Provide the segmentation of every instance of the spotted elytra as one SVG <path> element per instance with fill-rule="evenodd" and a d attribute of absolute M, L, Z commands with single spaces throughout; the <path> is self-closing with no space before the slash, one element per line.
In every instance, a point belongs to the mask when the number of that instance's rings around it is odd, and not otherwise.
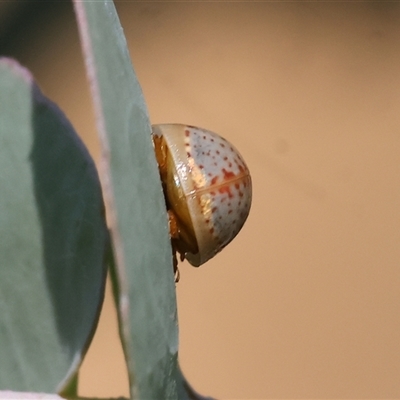
<path fill-rule="evenodd" d="M 204 129 L 182 124 L 162 124 L 152 126 L 154 145 L 170 221 L 171 238 L 174 255 L 175 270 L 177 264 L 175 252 L 179 252 L 181 260 L 185 258 L 194 266 L 200 266 L 222 250 L 238 233 L 246 220 L 250 210 L 252 195 L 252 187 L 250 173 L 243 159 L 234 146 L 217 134 Z"/>

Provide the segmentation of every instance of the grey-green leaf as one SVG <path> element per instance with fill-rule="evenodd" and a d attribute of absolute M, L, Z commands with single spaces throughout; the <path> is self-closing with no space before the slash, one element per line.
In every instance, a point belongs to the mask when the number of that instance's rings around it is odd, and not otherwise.
<path fill-rule="evenodd" d="M 86 65 L 96 108 L 97 124 L 101 139 L 104 158 L 102 176 L 116 262 L 116 288 L 121 334 L 129 371 L 132 396 L 143 399 L 177 398 L 177 319 L 174 277 L 165 203 L 151 139 L 151 130 L 147 111 L 142 92 L 132 67 L 124 36 L 112 1 L 78 1 L 74 2 L 83 46 Z"/>
<path fill-rule="evenodd" d="M 0 390 L 55 392 L 64 388 L 75 375 L 95 329 L 103 297 L 105 276 L 105 254 L 107 235 L 101 190 L 96 169 L 87 150 L 62 112 L 40 92 L 29 72 L 12 60 L 2 58 L 0 62 L 0 286 Z"/>

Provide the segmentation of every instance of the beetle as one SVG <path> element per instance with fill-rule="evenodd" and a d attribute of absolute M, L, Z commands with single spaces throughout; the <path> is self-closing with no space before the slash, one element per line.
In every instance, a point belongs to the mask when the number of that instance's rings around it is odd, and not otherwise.
<path fill-rule="evenodd" d="M 152 126 L 152 137 L 168 212 L 170 233 L 173 252 L 174 269 L 177 282 L 179 278 L 176 252 L 180 254 L 181 261 L 187 259 L 192 266 L 199 267 L 219 252 L 234 239 L 247 219 L 250 210 L 252 197 L 252 183 L 249 169 L 236 148 L 225 139 L 214 132 L 193 126 L 181 124 L 160 124 Z"/>

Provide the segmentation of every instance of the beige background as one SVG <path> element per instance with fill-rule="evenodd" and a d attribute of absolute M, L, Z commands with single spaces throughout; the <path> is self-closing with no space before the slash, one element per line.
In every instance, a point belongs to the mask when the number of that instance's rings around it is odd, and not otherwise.
<path fill-rule="evenodd" d="M 221 398 L 323 398 L 400 397 L 400 228 L 400 156 L 400 7 L 398 3 L 261 3 L 161 3 L 128 1 L 117 3 L 135 67 L 146 98 L 152 122 L 185 122 L 214 130 L 232 141 L 246 159 L 253 177 L 254 195 L 250 218 L 236 240 L 217 257 L 198 270 L 183 264 L 177 289 L 180 330 L 180 361 L 186 376 L 199 392 Z M 25 27 L 15 38 L 11 53 L 33 70 L 44 91 L 64 109 L 98 161 L 98 153 L 92 109 L 71 8 L 64 5 L 49 17 L 37 16 L 41 29 Z M 83 395 L 109 396 L 128 395 L 126 374 L 117 335 L 113 305 L 107 296 L 99 329 L 83 367 L 80 389 Z M 3 8 L 3 15 L 16 15 L 18 8 Z"/>

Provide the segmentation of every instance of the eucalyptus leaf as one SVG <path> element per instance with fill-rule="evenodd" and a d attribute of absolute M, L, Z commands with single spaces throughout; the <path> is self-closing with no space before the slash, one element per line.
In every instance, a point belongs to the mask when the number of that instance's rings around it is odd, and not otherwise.
<path fill-rule="evenodd" d="M 104 294 L 105 270 L 105 254 L 107 236 L 102 195 L 96 168 L 87 150 L 64 115 L 57 106 L 44 96 L 34 82 L 29 72 L 12 60 L 3 58 L 0 62 L 0 305 L 0 390 L 51 392 L 61 390 L 73 380 L 94 332 Z"/>
<path fill-rule="evenodd" d="M 101 174 L 110 224 L 116 264 L 114 283 L 120 321 L 120 331 L 130 376 L 131 396 L 135 398 L 148 399 L 177 398 L 177 363 L 178 341 L 176 301 L 172 260 L 172 251 L 170 247 L 167 214 L 157 165 L 151 139 L 151 130 L 148 114 L 140 86 L 133 70 L 126 43 L 113 2 L 109 1 L 78 1 L 74 1 L 87 70 L 94 99 L 97 123 L 102 145 L 103 158 Z"/>

